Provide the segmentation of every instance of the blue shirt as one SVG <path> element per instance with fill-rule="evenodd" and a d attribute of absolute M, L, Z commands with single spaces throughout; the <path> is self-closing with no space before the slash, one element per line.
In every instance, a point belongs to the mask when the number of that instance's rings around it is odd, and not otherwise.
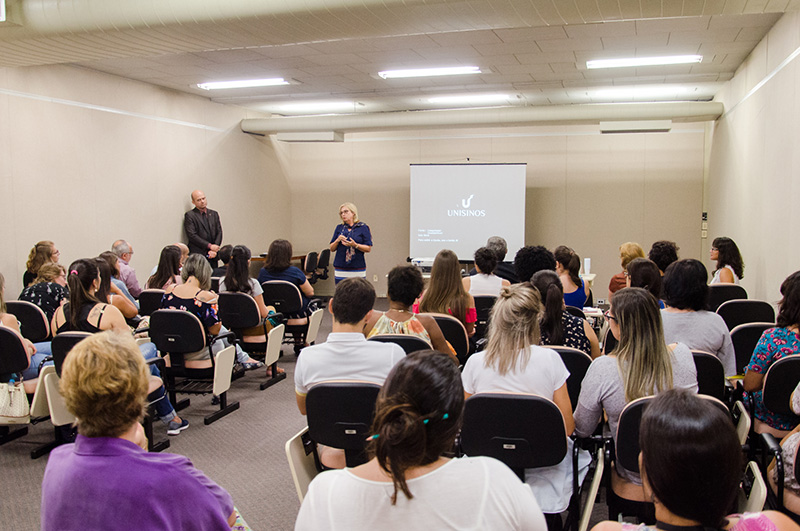
<path fill-rule="evenodd" d="M 564 301 L 567 306 L 571 306 L 582 309 L 586 303 L 587 297 L 585 291 L 584 282 L 582 278 L 580 285 L 574 292 L 568 293 L 564 293 Z"/>
<path fill-rule="evenodd" d="M 364 252 L 355 249 L 341 244 L 337 248 L 333 264 L 335 269 L 346 270 L 366 270 L 366 265 Z M 330 243 L 332 243 L 342 234 L 359 244 L 363 245 L 372 246 L 371 232 L 368 226 L 362 222 L 357 222 L 352 226 L 348 226 L 344 224 L 339 224 L 335 229 L 332 237 Z"/>

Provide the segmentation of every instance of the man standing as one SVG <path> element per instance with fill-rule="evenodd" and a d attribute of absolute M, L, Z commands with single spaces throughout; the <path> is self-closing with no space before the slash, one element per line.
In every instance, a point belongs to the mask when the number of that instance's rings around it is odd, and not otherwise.
<path fill-rule="evenodd" d="M 191 195 L 192 202 L 195 208 L 185 213 L 184 228 L 188 238 L 188 246 L 191 253 L 199 253 L 206 257 L 213 267 L 217 267 L 217 255 L 222 241 L 223 233 L 219 215 L 216 211 L 207 209 L 207 201 L 204 193 L 199 190 L 194 190 Z"/>
<path fill-rule="evenodd" d="M 133 248 L 126 240 L 118 240 L 113 243 L 111 251 L 118 257 L 119 278 L 125 285 L 132 296 L 137 298 L 143 289 L 140 286 L 134 269 L 129 264 L 134 252 Z"/>

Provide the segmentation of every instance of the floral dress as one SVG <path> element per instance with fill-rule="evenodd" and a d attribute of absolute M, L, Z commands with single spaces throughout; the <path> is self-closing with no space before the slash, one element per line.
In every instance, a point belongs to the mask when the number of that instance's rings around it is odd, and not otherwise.
<path fill-rule="evenodd" d="M 762 335 L 744 372 L 752 371 L 763 376 L 774 362 L 787 356 L 794 355 L 800 353 L 800 336 L 786 328 L 777 327 L 766 330 Z M 764 405 L 761 390 L 752 393 L 756 408 L 755 417 L 778 430 L 793 430 L 800 422 L 800 417 L 795 415 L 786 415 L 776 414 L 768 410 Z"/>
<path fill-rule="evenodd" d="M 579 317 L 575 316 L 564 310 L 562 315 L 563 337 L 561 345 L 577 349 L 591 355 L 591 344 L 583 326 L 584 320 Z M 540 345 L 552 345 L 546 333 L 542 330 Z"/>
<path fill-rule="evenodd" d="M 199 300 L 195 297 L 202 291 L 200 289 L 192 299 L 178 297 L 172 293 L 165 293 L 162 298 L 161 305 L 161 309 L 177 309 L 189 312 L 197 316 L 207 333 L 210 327 L 220 322 L 218 315 L 218 307 L 217 303 L 210 303 Z M 198 352 L 184 355 L 184 360 L 189 361 L 197 361 L 211 358 L 207 349 L 203 349 Z M 222 346 L 222 342 L 216 342 L 215 346 Z"/>

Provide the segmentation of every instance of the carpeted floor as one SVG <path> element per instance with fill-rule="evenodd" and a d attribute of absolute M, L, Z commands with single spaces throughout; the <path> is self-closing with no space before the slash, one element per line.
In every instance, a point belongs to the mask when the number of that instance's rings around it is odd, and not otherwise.
<path fill-rule="evenodd" d="M 293 528 L 299 504 L 284 452 L 284 443 L 307 424 L 296 408 L 293 378 L 295 359 L 290 346 L 283 346 L 284 355 L 278 364 L 287 371 L 287 379 L 263 391 L 258 390 L 264 376 L 262 370 L 250 372 L 243 378 L 232 383 L 229 400 L 240 401 L 240 409 L 208 426 L 203 425 L 203 417 L 215 409 L 210 403 L 210 396 L 191 398 L 192 404 L 180 414 L 191 422 L 190 428 L 178 436 L 169 438 L 171 446 L 167 451 L 188 456 L 197 468 L 230 492 L 242 515 L 254 530 L 289 530 Z M 31 426 L 28 435 L 0 447 L 0 529 L 38 530 L 42 479 L 48 457 L 32 460 L 29 453 L 33 448 L 52 439 L 53 431 L 49 421 Z M 318 341 L 324 341 L 331 329 L 331 317 L 326 311 Z M 605 518 L 604 505 L 596 504 L 591 524 Z M 159 437 L 166 437 L 164 428 L 159 422 L 156 427 Z M 384 299 L 378 301 L 376 308 L 385 309 L 389 306 Z"/>

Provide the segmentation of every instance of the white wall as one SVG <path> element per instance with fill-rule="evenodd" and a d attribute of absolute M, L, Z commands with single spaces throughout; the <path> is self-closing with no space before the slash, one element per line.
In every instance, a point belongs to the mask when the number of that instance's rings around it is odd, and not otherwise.
<path fill-rule="evenodd" d="M 703 247 L 706 253 L 714 236 L 729 236 L 736 241 L 742 252 L 746 267 L 743 284 L 751 298 L 765 299 L 774 303 L 780 298 L 779 287 L 784 278 L 800 268 L 800 246 L 796 245 L 800 214 L 796 208 L 800 195 L 800 143 L 800 93 L 797 89 L 800 78 L 800 61 L 796 58 L 781 66 L 790 55 L 800 50 L 800 12 L 791 12 L 784 15 L 740 67 L 734 77 L 715 98 L 725 104 L 725 113 L 715 124 L 710 150 L 710 166 L 707 188 L 709 215 L 709 238 Z"/>
<path fill-rule="evenodd" d="M 19 292 L 29 250 L 36 241 L 50 238 L 62 252 L 60 261 L 66 265 L 75 259 L 99 254 L 119 238 L 128 239 L 136 248 L 132 264 L 143 284 L 164 245 L 183 239 L 182 216 L 191 207 L 189 195 L 194 188 L 204 189 L 211 208 L 220 211 L 226 243 L 246 243 L 258 254 L 273 238 L 289 234 L 291 197 L 286 179 L 270 139 L 241 133 L 238 122 L 249 115 L 245 109 L 212 103 L 206 99 L 75 67 L 56 66 L 0 69 L 0 233 L 0 271 L 7 277 L 6 297 L 14 300 Z"/>

